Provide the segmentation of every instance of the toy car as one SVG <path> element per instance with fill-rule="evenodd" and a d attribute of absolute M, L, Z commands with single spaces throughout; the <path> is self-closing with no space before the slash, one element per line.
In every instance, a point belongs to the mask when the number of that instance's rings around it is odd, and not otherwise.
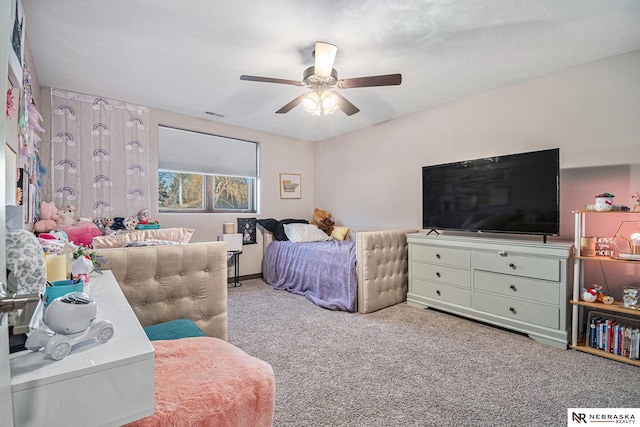
<path fill-rule="evenodd" d="M 45 322 L 51 331 L 40 329 L 33 332 L 26 341 L 25 347 L 34 352 L 44 348 L 45 355 L 49 355 L 53 360 L 60 360 L 69 355 L 74 345 L 87 340 L 94 339 L 102 343 L 109 341 L 114 336 L 114 328 L 112 322 L 105 320 L 96 321 L 97 309 L 96 303 L 85 294 L 78 292 L 74 292 L 53 300 L 45 310 Z"/>

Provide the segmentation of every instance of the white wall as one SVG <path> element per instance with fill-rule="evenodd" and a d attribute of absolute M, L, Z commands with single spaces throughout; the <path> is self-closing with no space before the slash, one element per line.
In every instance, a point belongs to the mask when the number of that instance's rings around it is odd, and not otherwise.
<path fill-rule="evenodd" d="M 580 169 L 561 181 L 561 236 L 572 240 L 573 234 L 571 210 L 583 208 L 585 203 L 593 203 L 593 196 L 605 190 L 617 195 L 615 203 L 631 205 L 630 192 L 640 187 L 640 50 L 493 91 L 317 143 L 315 149 L 316 205 L 333 213 L 337 223 L 370 226 L 392 226 L 421 228 L 421 167 L 425 165 L 557 147 L 561 148 L 561 169 Z M 605 167 L 622 165 L 623 172 L 603 187 L 594 173 Z"/>
<path fill-rule="evenodd" d="M 559 240 L 574 240 L 573 211 L 592 203 L 596 194 L 607 192 L 615 194 L 614 203 L 632 207 L 631 192 L 640 189 L 640 51 L 634 51 L 465 99 L 443 106 L 320 142 L 315 144 L 316 205 L 331 212 L 338 224 L 365 226 L 422 228 L 421 166 L 427 165 L 557 147 L 561 154 L 560 197 L 561 224 Z M 607 264 L 601 268 L 593 262 L 587 272 L 587 284 L 604 282 L 603 271 L 615 297 L 621 298 L 621 285 L 638 285 L 639 266 Z M 614 236 L 621 218 L 604 215 L 590 219 L 587 235 Z"/>
<path fill-rule="evenodd" d="M 217 236 L 222 233 L 225 221 L 237 224 L 237 217 L 277 218 L 299 218 L 312 219 L 314 204 L 314 176 L 313 143 L 305 142 L 298 140 L 223 124 L 216 122 L 182 115 L 162 110 L 150 108 L 150 128 L 149 132 L 152 200 L 152 218 L 157 219 L 163 228 L 174 227 L 196 228 L 191 242 L 199 242 L 217 240 Z M 259 162 L 260 210 L 259 214 L 159 214 L 157 210 L 157 143 L 158 125 L 162 125 L 252 141 L 259 143 L 260 155 Z M 240 257 L 240 275 L 261 274 L 262 266 L 262 236 L 258 230 L 257 236 L 258 244 L 243 246 L 243 253 Z M 301 199 L 280 199 L 279 186 L 279 173 L 293 173 L 301 175 Z"/>

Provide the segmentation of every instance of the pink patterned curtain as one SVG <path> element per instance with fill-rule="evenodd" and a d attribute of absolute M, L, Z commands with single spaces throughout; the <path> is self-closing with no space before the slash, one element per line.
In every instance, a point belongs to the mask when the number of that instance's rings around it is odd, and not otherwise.
<path fill-rule="evenodd" d="M 79 217 L 127 217 L 149 207 L 148 108 L 109 99 L 52 89 L 51 117 L 52 123 L 52 161 L 50 172 L 52 182 L 53 200 L 59 209 L 73 204 Z"/>

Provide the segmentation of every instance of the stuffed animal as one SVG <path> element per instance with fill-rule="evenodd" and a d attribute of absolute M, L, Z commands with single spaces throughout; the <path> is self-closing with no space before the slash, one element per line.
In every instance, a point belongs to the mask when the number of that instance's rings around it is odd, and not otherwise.
<path fill-rule="evenodd" d="M 94 224 L 98 227 L 103 234 L 104 234 L 105 224 L 105 219 L 107 219 L 102 217 L 98 217 L 93 220 Z"/>
<path fill-rule="evenodd" d="M 335 224 L 332 219 L 332 215 L 326 211 L 318 208 L 314 208 L 313 221 L 309 224 L 315 224 L 319 229 L 323 231 L 330 236 L 333 230 Z"/>
<path fill-rule="evenodd" d="M 148 224 L 151 222 L 150 213 L 148 209 L 144 209 L 140 211 L 139 211 L 137 215 L 137 219 L 139 224 Z"/>
<path fill-rule="evenodd" d="M 59 217 L 57 209 L 54 202 L 42 202 L 40 208 L 40 220 L 34 223 L 34 231 L 40 233 L 44 233 L 48 232 L 52 230 L 58 225 L 57 221 Z"/>
<path fill-rule="evenodd" d="M 136 218 L 132 216 L 130 216 L 123 219 L 123 225 L 125 230 L 135 230 L 138 222 Z"/>
<path fill-rule="evenodd" d="M 122 230 L 125 228 L 123 223 L 125 218 L 123 217 L 114 217 L 113 220 L 113 224 L 109 227 L 113 230 Z"/>
<path fill-rule="evenodd" d="M 148 209 L 144 209 L 140 211 L 139 211 L 137 215 L 137 225 L 146 225 L 150 226 L 152 225 L 160 227 L 159 226 L 159 222 L 155 220 L 151 219 L 150 212 Z"/>
<path fill-rule="evenodd" d="M 117 230 L 113 228 L 114 222 L 114 220 L 110 218 L 106 217 L 104 219 L 104 235 L 116 235 L 118 234 L 120 230 Z"/>
<path fill-rule="evenodd" d="M 76 213 L 76 209 L 74 205 L 69 205 L 57 211 L 60 218 L 57 219 L 57 225 L 75 225 L 77 222 Z"/>

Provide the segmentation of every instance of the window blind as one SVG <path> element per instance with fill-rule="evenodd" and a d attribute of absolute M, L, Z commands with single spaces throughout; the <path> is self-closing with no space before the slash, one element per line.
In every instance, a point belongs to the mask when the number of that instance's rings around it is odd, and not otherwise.
<path fill-rule="evenodd" d="M 232 176 L 258 178 L 258 144 L 254 142 L 167 127 L 159 126 L 158 139 L 158 149 L 159 169 L 164 170 Z"/>

